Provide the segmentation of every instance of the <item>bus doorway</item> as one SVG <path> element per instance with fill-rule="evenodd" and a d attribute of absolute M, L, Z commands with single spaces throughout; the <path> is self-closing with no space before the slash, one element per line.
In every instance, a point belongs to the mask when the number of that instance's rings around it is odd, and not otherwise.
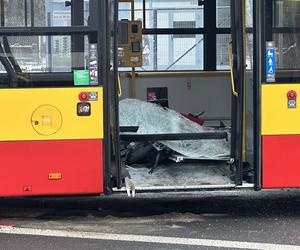
<path fill-rule="evenodd" d="M 186 95 L 179 82 L 192 77 L 190 72 L 174 72 L 170 73 L 160 72 L 131 73 L 130 77 L 137 81 L 136 86 L 142 85 L 140 92 L 136 94 L 125 94 L 120 98 L 119 107 L 120 143 L 121 147 L 120 156 L 122 163 L 122 168 L 132 183 L 138 191 L 196 190 L 201 189 L 224 189 L 253 184 L 253 165 L 248 163 L 246 157 L 245 134 L 246 130 L 245 111 L 245 32 L 246 28 L 245 19 L 245 2 L 232 1 L 230 6 L 232 15 L 231 19 L 232 33 L 229 46 L 230 71 L 227 75 L 226 83 L 230 86 L 230 91 L 222 92 L 220 85 L 211 85 L 208 92 L 206 88 L 197 87 L 194 95 Z M 216 106 L 225 106 L 229 104 L 218 100 L 219 93 L 230 101 L 231 111 L 229 115 L 221 114 L 216 118 L 208 118 L 200 111 L 193 114 L 181 111 L 180 104 L 187 103 L 195 105 L 193 110 L 200 109 L 199 104 L 203 104 L 202 98 L 206 100 L 205 106 L 212 109 Z M 204 81 L 216 80 L 220 82 L 220 77 L 198 72 L 197 77 Z M 172 86 L 165 83 L 162 87 L 150 82 L 164 82 L 169 81 L 174 82 Z M 203 5 L 194 8 L 209 8 L 209 2 Z M 120 183 L 123 175 L 119 175 Z M 144 97 L 138 94 L 144 92 Z M 123 179 L 123 188 L 126 184 Z"/>

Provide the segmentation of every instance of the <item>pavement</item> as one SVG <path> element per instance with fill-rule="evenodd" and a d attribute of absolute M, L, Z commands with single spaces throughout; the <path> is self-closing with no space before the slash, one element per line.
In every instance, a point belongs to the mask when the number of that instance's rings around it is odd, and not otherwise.
<path fill-rule="evenodd" d="M 35 198 L 0 199 L 0 249 L 108 249 L 144 249 L 286 249 L 300 249 L 300 191 L 292 190 L 262 191 L 258 192 L 246 190 L 240 191 L 219 191 L 184 193 L 138 194 L 136 198 L 129 198 L 121 194 L 104 197 Z"/>

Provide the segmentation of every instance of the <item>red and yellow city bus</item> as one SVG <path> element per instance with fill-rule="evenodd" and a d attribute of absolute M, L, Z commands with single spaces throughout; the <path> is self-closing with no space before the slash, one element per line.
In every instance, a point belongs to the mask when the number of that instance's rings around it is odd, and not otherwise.
<path fill-rule="evenodd" d="M 0 132 L 0 157 L 1 163 L 0 196 L 100 195 L 132 189 L 142 192 L 164 191 L 219 190 L 249 187 L 257 190 L 275 188 L 300 188 L 297 162 L 299 150 L 298 101 L 300 90 L 299 66 L 297 61 L 299 22 L 297 13 L 298 1 L 262 0 L 252 0 L 253 22 L 247 26 L 246 1 L 231 1 L 232 42 L 230 47 L 231 77 L 225 72 L 226 77 L 231 80 L 232 92 L 225 94 L 231 101 L 231 114 L 226 123 L 226 130 L 222 130 L 224 120 L 214 133 L 200 132 L 195 133 L 133 134 L 136 123 L 129 127 L 120 127 L 118 87 L 117 2 L 92 0 L 67 1 L 64 7 L 51 14 L 48 1 L 32 1 L 30 9 L 27 1 L 9 1 L 1 0 L 0 55 L 1 68 L 0 77 L 0 101 L 2 109 Z M 225 144 L 229 148 L 227 156 L 221 159 L 189 159 L 175 158 L 183 163 L 163 167 L 144 172 L 144 165 L 126 167 L 120 156 L 121 140 L 128 144 L 150 142 L 151 156 L 155 148 L 155 167 L 159 164 L 162 148 L 153 141 L 182 141 L 189 142 L 197 140 L 207 146 L 209 142 Z M 195 72 L 172 72 L 173 77 L 190 78 Z M 163 176 L 160 171 L 165 167 L 169 175 Z M 156 78 L 163 77 L 164 73 L 153 73 Z M 183 102 L 180 98 L 174 98 L 172 102 Z M 245 68 L 250 60 L 252 67 Z M 206 73 L 206 78 L 216 73 Z M 216 88 L 209 95 L 219 92 Z M 134 72 L 132 78 L 138 77 Z M 181 91 L 172 89 L 173 93 Z M 152 77 L 150 73 L 144 77 Z M 209 105 L 215 105 L 209 100 Z"/>

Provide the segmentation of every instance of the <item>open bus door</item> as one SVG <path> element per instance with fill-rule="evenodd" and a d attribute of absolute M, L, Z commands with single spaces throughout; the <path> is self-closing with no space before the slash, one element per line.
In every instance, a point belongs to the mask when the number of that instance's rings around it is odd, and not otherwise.
<path fill-rule="evenodd" d="M 265 0 L 257 2 L 257 17 L 259 17 L 257 24 L 257 37 L 258 41 L 257 56 L 258 60 L 257 73 L 258 90 L 257 99 L 259 130 L 257 141 L 261 142 L 257 161 L 261 162 L 257 182 L 261 184 L 261 187 L 266 189 L 273 188 L 300 188 L 299 170 L 300 150 L 300 108 L 299 104 L 300 82 L 300 63 L 299 59 L 300 49 L 300 20 L 299 16 L 300 6 L 300 1 Z"/>
<path fill-rule="evenodd" d="M 11 1 L 1 0 L 0 55 L 1 66 L 0 81 L 0 102 L 2 107 L 0 133 L 0 157 L 1 161 L 0 196 L 66 195 L 85 194 L 97 194 L 104 193 L 108 184 L 107 172 L 109 167 L 109 137 L 105 136 L 109 130 L 109 112 L 103 112 L 108 106 L 109 71 L 110 59 L 108 46 L 109 42 L 107 26 L 108 1 L 92 0 L 88 1 L 78 0 L 70 2 L 65 6 L 65 2 L 39 1 L 26 1 Z"/>
<path fill-rule="evenodd" d="M 245 138 L 245 123 L 246 123 L 244 114 L 245 110 L 245 72 L 246 68 L 245 55 L 245 36 L 246 32 L 245 21 L 245 1 L 239 1 L 231 0 L 231 42 L 229 45 L 229 52 L 231 71 L 232 93 L 231 132 L 232 130 L 231 147 L 231 153 L 232 161 L 235 171 L 235 183 L 239 186 L 243 184 L 243 178 L 244 164 L 246 151 L 244 142 Z"/>
<path fill-rule="evenodd" d="M 245 43 L 244 45 L 245 39 L 245 2 L 232 0 L 231 2 L 232 24 L 232 41 L 229 54 L 232 62 L 231 66 L 232 80 L 232 102 L 231 133 L 231 152 L 229 164 L 231 165 L 232 175 L 232 180 L 229 185 L 216 185 L 216 187 L 221 188 L 239 186 L 243 185 L 243 175 L 245 159 L 244 157 L 245 153 L 244 143 L 245 137 L 245 120 L 244 116 L 245 108 Z M 114 79 L 113 104 L 116 124 L 119 125 L 118 109 L 117 82 L 117 60 L 118 55 L 117 52 L 117 42 L 115 39 L 114 44 Z M 159 134 L 155 135 L 140 135 L 140 140 L 145 136 L 146 140 L 151 141 L 167 140 L 164 138 L 172 138 L 169 136 L 178 136 L 177 140 L 183 140 L 189 138 L 184 134 L 173 134 L 166 134 L 162 140 L 162 135 Z M 122 168 L 119 151 L 116 151 L 116 162 L 119 162 L 117 170 L 117 188 L 121 188 L 123 183 Z M 156 190 L 160 188 L 160 190 L 176 190 L 187 189 L 188 185 L 183 188 L 175 186 L 175 188 L 163 189 L 160 183 L 155 188 L 151 187 L 142 187 L 141 190 Z M 113 148 L 116 149 L 120 142 L 118 138 L 125 138 L 121 132 L 121 137 L 115 136 L 114 139 L 114 144 Z M 117 6 L 115 6 L 114 21 L 116 25 L 118 18 L 117 11 Z M 192 139 L 224 139 L 222 138 L 214 138 L 210 137 L 206 138 L 200 138 L 201 134 L 197 134 L 197 138 Z M 114 134 L 119 136 L 119 128 L 114 128 Z M 204 8 L 211 3 L 209 1 L 204 3 Z M 201 184 L 194 189 L 202 189 Z M 150 175 L 146 178 L 156 178 Z M 115 35 L 117 30 L 115 26 Z M 218 136 L 217 132 L 214 136 Z M 209 188 L 209 185 L 204 186 Z M 209 134 L 212 136 L 213 132 Z"/>

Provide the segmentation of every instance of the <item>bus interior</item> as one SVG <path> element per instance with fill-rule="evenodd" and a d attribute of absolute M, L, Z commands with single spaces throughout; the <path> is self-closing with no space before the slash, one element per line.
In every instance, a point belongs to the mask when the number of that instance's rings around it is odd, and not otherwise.
<path fill-rule="evenodd" d="M 140 191 L 158 190 L 171 190 L 231 188 L 237 185 L 250 186 L 254 183 L 253 154 L 253 108 L 253 87 L 252 55 L 245 54 L 244 47 L 250 54 L 253 49 L 252 41 L 243 39 L 243 32 L 239 35 L 235 32 L 224 41 L 225 54 L 223 59 L 227 64 L 226 70 L 196 72 L 179 69 L 186 68 L 185 64 L 186 57 L 195 55 L 189 51 L 201 44 L 201 38 L 197 36 L 186 38 L 174 35 L 169 41 L 169 47 L 172 39 L 182 43 L 193 42 L 190 47 L 186 46 L 169 64 L 161 67 L 170 70 L 165 72 L 155 72 L 147 71 L 147 64 L 135 69 L 131 73 L 131 68 L 119 66 L 119 73 L 122 85 L 122 95 L 118 106 L 120 130 L 120 157 L 123 171 L 131 180 L 136 189 Z M 231 20 L 231 25 L 246 31 L 244 12 L 236 11 L 247 8 L 241 4 L 232 2 L 231 7 L 232 13 L 236 13 Z M 144 47 L 150 45 L 148 39 L 158 46 L 155 53 L 162 53 L 156 57 L 163 57 L 163 50 L 167 48 L 162 41 L 168 41 L 168 36 L 159 35 L 151 40 L 151 36 L 144 35 Z M 196 12 L 203 10 L 201 4 L 194 3 L 192 11 Z M 151 56 L 144 56 L 144 61 L 151 61 Z M 246 71 L 241 65 L 246 65 L 246 59 L 249 66 Z M 120 5 L 119 13 L 122 13 L 124 6 Z M 246 57 L 237 58 L 237 53 Z"/>

